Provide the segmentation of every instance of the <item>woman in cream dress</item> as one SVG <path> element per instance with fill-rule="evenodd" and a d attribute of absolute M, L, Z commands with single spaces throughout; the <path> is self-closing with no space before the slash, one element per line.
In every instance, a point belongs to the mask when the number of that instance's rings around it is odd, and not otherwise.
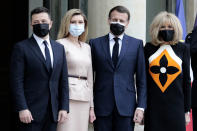
<path fill-rule="evenodd" d="M 94 113 L 93 94 L 93 79 L 92 68 L 91 53 L 90 46 L 85 43 L 87 34 L 88 34 L 87 20 L 85 16 L 80 9 L 70 9 L 65 15 L 62 20 L 59 31 L 58 36 L 58 42 L 64 45 L 66 54 L 68 71 L 69 89 L 69 113 L 66 121 L 62 123 L 58 123 L 57 131 L 88 131 L 88 126 L 89 120 L 92 124 L 96 118 Z"/>

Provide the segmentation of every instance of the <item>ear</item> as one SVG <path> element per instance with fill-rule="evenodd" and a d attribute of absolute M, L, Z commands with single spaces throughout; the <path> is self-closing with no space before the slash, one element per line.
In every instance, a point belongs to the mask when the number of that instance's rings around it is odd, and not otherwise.
<path fill-rule="evenodd" d="M 52 27 L 53 21 L 50 21 L 49 26 L 49 31 Z"/>
<path fill-rule="evenodd" d="M 110 22 L 110 18 L 108 18 L 108 25 L 110 25 L 111 21 Z"/>
<path fill-rule="evenodd" d="M 129 20 L 128 20 L 125 25 L 125 28 L 127 28 L 129 24 Z"/>
<path fill-rule="evenodd" d="M 30 23 L 30 27 L 33 31 L 33 26 L 31 22 Z"/>

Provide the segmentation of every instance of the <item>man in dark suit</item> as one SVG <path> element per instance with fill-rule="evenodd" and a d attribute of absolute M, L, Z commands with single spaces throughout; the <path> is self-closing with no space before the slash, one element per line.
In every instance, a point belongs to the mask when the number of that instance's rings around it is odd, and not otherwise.
<path fill-rule="evenodd" d="M 125 29 L 129 25 L 130 15 L 129 10 L 122 6 L 116 6 L 110 10 L 108 20 L 110 27 L 110 33 L 104 36 L 90 40 L 92 52 L 93 67 L 95 75 L 94 90 L 94 105 L 96 116 L 96 120 L 94 123 L 94 127 L 95 131 L 133 131 L 134 124 L 133 121 L 138 123 L 142 122 L 144 110 L 146 106 L 146 99 L 147 91 L 146 86 L 145 63 L 143 48 L 143 44 L 142 40 L 139 40 L 129 36 L 124 33 Z M 137 103 L 136 100 L 136 91 L 137 93 Z"/>
<path fill-rule="evenodd" d="M 64 47 L 58 43 L 50 39 L 49 35 L 49 31 L 52 27 L 52 23 L 50 15 L 48 9 L 44 7 L 39 7 L 32 10 L 31 15 L 31 26 L 33 29 L 33 34 L 30 38 L 17 43 L 14 47 L 11 59 L 11 79 L 10 83 L 14 102 L 16 109 L 19 115 L 20 122 L 19 131 L 56 131 L 57 122 L 63 122 L 67 118 L 67 114 L 69 110 L 69 106 L 68 99 L 69 95 L 68 93 L 68 89 L 67 68 Z"/>
<path fill-rule="evenodd" d="M 196 26 L 190 35 L 190 37 L 191 37 L 189 42 L 190 44 L 191 61 L 191 64 L 193 72 L 193 79 L 194 77 L 192 84 L 192 113 L 193 117 L 192 115 L 193 119 L 193 131 L 197 131 L 197 62 L 196 58 L 197 54 L 197 26 Z"/>

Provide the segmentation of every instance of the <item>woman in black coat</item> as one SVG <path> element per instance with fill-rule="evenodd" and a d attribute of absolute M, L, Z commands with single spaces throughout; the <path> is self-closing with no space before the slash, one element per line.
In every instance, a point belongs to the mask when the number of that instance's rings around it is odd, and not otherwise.
<path fill-rule="evenodd" d="M 190 44 L 190 48 L 191 60 L 191 64 L 193 72 L 193 75 L 194 79 L 192 85 L 192 107 L 193 123 L 193 131 L 197 131 L 197 26 L 196 26 L 190 35 L 190 39 L 189 37 L 190 40 L 188 41 Z"/>
<path fill-rule="evenodd" d="M 182 29 L 179 19 L 173 14 L 165 11 L 159 13 L 154 19 L 150 27 L 150 34 L 152 39 L 150 43 L 146 43 L 145 48 L 145 54 L 147 74 L 147 89 L 148 93 L 147 102 L 147 108 L 145 112 L 145 131 L 186 131 L 186 124 L 190 121 L 185 118 L 189 118 L 191 95 L 190 65 L 190 51 L 188 45 L 180 41 L 182 37 Z"/>

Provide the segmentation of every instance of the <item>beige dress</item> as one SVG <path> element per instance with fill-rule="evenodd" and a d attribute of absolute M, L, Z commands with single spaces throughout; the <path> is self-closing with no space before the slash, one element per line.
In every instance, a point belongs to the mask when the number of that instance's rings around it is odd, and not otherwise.
<path fill-rule="evenodd" d="M 57 130 L 58 131 L 88 131 L 89 115 L 89 111 L 90 107 L 93 107 L 93 80 L 92 69 L 91 52 L 90 47 L 88 44 L 81 42 L 80 43 L 81 46 L 76 45 L 70 42 L 68 39 L 64 38 L 65 39 L 60 39 L 56 41 L 60 43 L 65 46 L 65 49 L 67 62 L 68 72 L 69 75 L 73 75 L 87 77 L 87 80 L 80 79 L 71 77 L 68 77 L 69 83 L 69 110 L 68 119 L 63 123 L 58 123 Z"/>

